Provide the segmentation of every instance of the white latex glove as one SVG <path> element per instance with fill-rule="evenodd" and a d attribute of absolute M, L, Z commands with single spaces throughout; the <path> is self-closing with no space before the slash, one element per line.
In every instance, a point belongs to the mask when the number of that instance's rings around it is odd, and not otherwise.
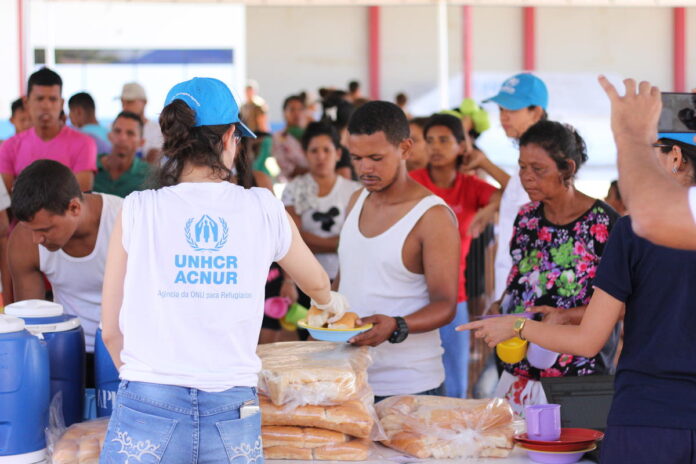
<path fill-rule="evenodd" d="M 311 304 L 317 308 L 333 315 L 328 320 L 329 324 L 335 322 L 342 318 L 345 313 L 350 309 L 350 304 L 345 296 L 335 291 L 330 291 L 330 300 L 327 304 L 321 305 L 312 299 Z"/>

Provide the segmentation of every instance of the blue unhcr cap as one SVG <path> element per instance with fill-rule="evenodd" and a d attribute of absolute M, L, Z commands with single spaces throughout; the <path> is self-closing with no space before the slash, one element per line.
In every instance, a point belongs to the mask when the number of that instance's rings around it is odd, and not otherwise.
<path fill-rule="evenodd" d="M 503 84 L 498 94 L 491 98 L 484 100 L 484 103 L 491 101 L 496 103 L 507 110 L 518 110 L 532 106 L 539 106 L 546 110 L 548 103 L 548 93 L 547 88 L 543 81 L 532 74 L 526 73 L 521 73 L 507 79 Z"/>
<path fill-rule="evenodd" d="M 239 107 L 229 88 L 220 80 L 212 78 L 196 78 L 177 84 L 168 92 L 165 102 L 165 106 L 178 99 L 186 103 L 196 114 L 196 127 L 201 126 L 215 125 L 236 124 L 242 136 L 256 138 L 253 132 L 245 125 L 241 121 L 239 117 Z"/>
<path fill-rule="evenodd" d="M 696 146 L 696 132 L 678 133 L 663 132 L 658 134 L 658 140 L 663 139 L 668 139 L 678 141 L 687 144 L 691 145 Z"/>

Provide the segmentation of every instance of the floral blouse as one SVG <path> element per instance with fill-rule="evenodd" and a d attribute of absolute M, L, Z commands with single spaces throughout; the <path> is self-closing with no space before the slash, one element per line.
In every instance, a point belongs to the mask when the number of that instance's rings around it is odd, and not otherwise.
<path fill-rule="evenodd" d="M 503 300 L 503 313 L 520 313 L 534 306 L 548 306 L 565 309 L 588 305 L 593 293 L 592 281 L 611 230 L 619 216 L 607 203 L 597 200 L 590 209 L 573 222 L 565 225 L 555 225 L 545 219 L 542 202 L 532 202 L 521 208 L 515 221 L 510 247 L 513 264 L 507 282 L 506 294 Z M 505 370 L 512 374 L 537 380 L 541 377 L 575 376 L 607 373 L 612 367 L 619 333 L 615 330 L 617 336 L 611 338 L 600 354 L 592 358 L 587 358 L 565 354 L 560 355 L 555 365 L 545 370 L 540 370 L 529 365 L 526 359 L 517 364 L 503 364 Z"/>

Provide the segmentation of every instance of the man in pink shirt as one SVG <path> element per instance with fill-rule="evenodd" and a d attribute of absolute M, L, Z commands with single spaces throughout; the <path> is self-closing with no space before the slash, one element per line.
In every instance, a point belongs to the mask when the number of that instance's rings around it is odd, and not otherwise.
<path fill-rule="evenodd" d="M 62 80 L 58 74 L 46 68 L 42 68 L 30 76 L 28 83 L 28 95 L 24 98 L 25 106 L 29 113 L 33 127 L 10 138 L 0 145 L 0 171 L 7 190 L 11 191 L 16 176 L 26 167 L 38 159 L 49 159 L 57 161 L 69 167 L 75 175 L 82 191 L 91 191 L 96 170 L 96 144 L 92 138 L 65 125 L 60 118 L 64 101 L 61 95 L 62 89 Z"/>

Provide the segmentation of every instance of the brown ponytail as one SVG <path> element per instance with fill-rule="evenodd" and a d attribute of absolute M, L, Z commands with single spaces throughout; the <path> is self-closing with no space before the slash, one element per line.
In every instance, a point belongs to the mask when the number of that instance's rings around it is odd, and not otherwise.
<path fill-rule="evenodd" d="M 222 137 L 232 124 L 205 126 L 195 126 L 195 112 L 184 102 L 180 100 L 174 100 L 162 110 L 159 120 L 164 141 L 163 146 L 163 155 L 168 158 L 158 173 L 157 183 L 160 187 L 176 185 L 179 181 L 184 165 L 188 163 L 198 166 L 208 167 L 223 180 L 231 180 L 233 172 L 223 164 L 221 157 L 223 149 Z M 242 149 L 235 158 L 235 167 L 239 184 L 245 187 L 250 187 L 249 179 L 251 175 L 247 157 Z"/>

